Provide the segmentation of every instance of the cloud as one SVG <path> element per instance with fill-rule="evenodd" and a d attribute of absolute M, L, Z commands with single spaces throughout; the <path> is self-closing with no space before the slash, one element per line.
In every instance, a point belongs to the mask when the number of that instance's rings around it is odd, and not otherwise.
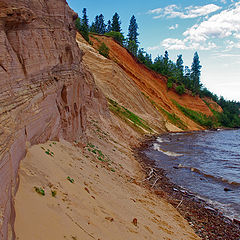
<path fill-rule="evenodd" d="M 179 25 L 177 24 L 171 26 L 170 25 L 169 30 L 173 30 L 177 29 Z"/>
<path fill-rule="evenodd" d="M 240 48 L 240 4 L 239 2 L 230 6 L 230 9 L 224 10 L 219 13 L 214 15 L 209 18 L 204 20 L 200 23 L 194 25 L 188 29 L 183 33 L 183 39 L 178 39 L 168 38 L 162 41 L 161 45 L 166 49 L 171 50 L 183 50 L 187 49 L 198 50 L 210 50 L 218 47 L 214 41 L 221 39 L 226 39 L 222 47 L 224 47 L 225 51 L 229 51 L 235 48 Z"/>
<path fill-rule="evenodd" d="M 240 33 L 235 33 L 234 36 L 236 39 L 240 39 Z"/>
<path fill-rule="evenodd" d="M 230 54 L 221 53 L 216 54 L 217 57 L 225 58 L 226 57 L 234 57 L 239 58 L 240 56 L 240 54 L 234 54 L 228 53 Z"/>
<path fill-rule="evenodd" d="M 168 39 L 163 40 L 161 45 L 165 48 L 163 49 L 172 50 L 180 50 L 187 49 L 187 46 L 186 46 L 184 41 L 179 39 L 168 38 Z"/>
<path fill-rule="evenodd" d="M 240 49 L 240 2 L 235 3 L 231 4 L 227 10 L 222 10 L 222 11 L 202 20 L 201 22 L 194 25 L 188 29 L 182 34 L 183 38 L 168 38 L 163 40 L 159 46 L 154 46 L 148 49 L 152 51 L 159 50 L 163 48 L 167 50 L 204 50 L 221 49 L 221 53 L 226 53 L 232 50 L 236 49 Z M 176 24 L 168 28 L 172 30 L 176 28 Z M 200 11 L 192 12 L 192 14 L 199 14 L 202 12 Z M 171 5 L 171 8 L 174 8 L 174 5 Z M 189 7 L 188 9 L 193 9 L 193 7 Z"/>
<path fill-rule="evenodd" d="M 231 9 L 225 10 L 219 13 L 214 15 L 208 19 L 204 21 L 199 24 L 196 24 L 184 32 L 183 34 L 188 40 L 193 41 L 205 41 L 212 38 L 219 38 L 221 39 L 232 36 L 238 36 L 239 33 L 240 35 L 240 4 L 238 3 Z"/>
<path fill-rule="evenodd" d="M 151 47 L 148 47 L 147 50 L 150 51 L 154 51 L 162 49 L 161 48 L 161 46 L 155 46 Z"/>
<path fill-rule="evenodd" d="M 158 14 L 152 18 L 156 19 L 164 17 L 170 18 L 174 18 L 178 17 L 184 19 L 202 17 L 200 16 L 205 16 L 216 11 L 221 9 L 221 7 L 214 4 L 209 4 L 202 6 L 189 6 L 183 9 L 174 4 L 172 5 L 170 5 L 164 8 L 158 8 L 151 10 L 148 11 L 149 14 Z"/>
<path fill-rule="evenodd" d="M 161 44 L 164 49 L 169 50 L 197 50 L 195 49 L 202 50 L 209 50 L 213 49 L 217 47 L 215 43 L 211 42 L 206 43 L 204 44 L 197 42 L 188 42 L 185 38 L 184 40 L 171 38 L 166 38 L 168 39 L 163 40 Z"/>

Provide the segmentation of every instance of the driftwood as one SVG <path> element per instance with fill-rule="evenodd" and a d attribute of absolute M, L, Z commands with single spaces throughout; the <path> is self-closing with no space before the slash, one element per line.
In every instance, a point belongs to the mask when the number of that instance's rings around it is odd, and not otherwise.
<path fill-rule="evenodd" d="M 176 209 L 181 205 L 183 201 L 183 196 L 182 199 L 178 205 L 177 205 Z"/>
<path fill-rule="evenodd" d="M 157 170 L 153 168 L 150 168 L 149 166 L 150 171 L 147 176 L 148 177 L 141 181 L 143 182 L 147 180 L 149 180 L 156 175 Z"/>
<path fill-rule="evenodd" d="M 158 177 L 154 182 L 152 186 L 150 187 L 153 188 L 159 179 Z"/>
<path fill-rule="evenodd" d="M 147 168 L 150 169 L 150 170 L 146 178 L 141 181 L 141 182 L 148 181 L 151 179 L 152 179 L 156 178 L 152 185 L 151 186 L 152 189 L 156 184 L 160 178 L 157 172 L 158 172 L 158 170 L 154 168 L 150 167 Z"/>

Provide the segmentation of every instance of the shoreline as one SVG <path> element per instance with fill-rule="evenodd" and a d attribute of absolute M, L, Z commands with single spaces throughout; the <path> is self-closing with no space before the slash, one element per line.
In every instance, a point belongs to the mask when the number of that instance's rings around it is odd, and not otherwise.
<path fill-rule="evenodd" d="M 198 198 L 194 195 L 173 183 L 167 178 L 165 170 L 155 166 L 154 160 L 149 159 L 143 152 L 156 138 L 156 136 L 152 137 L 146 137 L 142 142 L 139 147 L 134 149 L 134 154 L 137 160 L 140 164 L 145 174 L 146 174 L 145 185 L 147 188 L 158 196 L 167 200 L 173 207 L 177 209 L 182 216 L 188 221 L 190 225 L 198 236 L 205 240 L 215 240 L 219 239 L 230 240 L 236 240 L 240 239 L 240 222 L 236 220 L 233 221 L 226 217 L 218 210 L 209 205 L 205 201 Z"/>

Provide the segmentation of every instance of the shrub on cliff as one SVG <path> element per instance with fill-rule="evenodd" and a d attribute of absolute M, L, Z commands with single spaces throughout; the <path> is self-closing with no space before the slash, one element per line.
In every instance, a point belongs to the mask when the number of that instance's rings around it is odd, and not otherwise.
<path fill-rule="evenodd" d="M 100 54 L 107 58 L 108 58 L 109 54 L 109 48 L 104 44 L 106 43 L 102 43 L 99 48 L 100 49 L 98 49 Z"/>
<path fill-rule="evenodd" d="M 123 45 L 125 40 L 123 34 L 119 33 L 121 32 L 116 32 L 112 31 L 104 34 L 107 36 L 109 36 L 115 39 L 119 44 Z"/>
<path fill-rule="evenodd" d="M 89 35 L 88 26 L 79 18 L 78 17 L 75 23 L 75 25 L 77 29 L 86 41 L 89 42 Z"/>
<path fill-rule="evenodd" d="M 173 87 L 173 81 L 170 79 L 168 79 L 167 84 L 167 88 L 169 89 Z"/>
<path fill-rule="evenodd" d="M 181 95 L 185 93 L 185 89 L 184 85 L 180 85 L 176 87 L 176 92 Z"/>

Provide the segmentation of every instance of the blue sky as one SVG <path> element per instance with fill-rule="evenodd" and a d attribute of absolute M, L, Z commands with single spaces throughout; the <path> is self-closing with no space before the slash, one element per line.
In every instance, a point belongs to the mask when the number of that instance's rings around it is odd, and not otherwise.
<path fill-rule="evenodd" d="M 193 55 L 196 50 L 199 54 L 202 69 L 201 82 L 210 90 L 220 96 L 221 95 L 227 99 L 240 101 L 240 1 L 234 0 L 184 0 L 180 1 L 172 0 L 151 0 L 147 1 L 139 0 L 123 0 L 119 1 L 105 0 L 98 1 L 96 0 L 67 0 L 71 8 L 81 16 L 85 6 L 91 23 L 96 15 L 103 14 L 106 22 L 111 18 L 116 11 L 120 16 L 122 30 L 126 36 L 131 15 L 135 15 L 139 28 L 139 34 L 140 47 L 142 47 L 155 58 L 158 55 L 162 55 L 167 49 L 171 60 L 175 61 L 179 54 L 183 54 L 184 65 L 191 66 Z"/>

